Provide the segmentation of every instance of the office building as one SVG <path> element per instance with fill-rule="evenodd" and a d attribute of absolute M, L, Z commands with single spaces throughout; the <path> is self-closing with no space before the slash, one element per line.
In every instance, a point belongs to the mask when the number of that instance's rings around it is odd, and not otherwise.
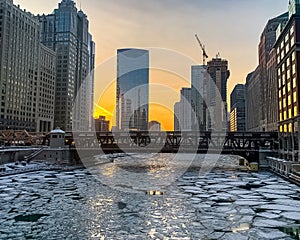
<path fill-rule="evenodd" d="M 141 49 L 133 49 L 121 49 L 117 50 L 117 75 L 116 98 L 117 112 L 116 110 L 117 128 L 120 130 L 132 129 L 141 130 L 148 130 L 149 102 L 149 51 Z"/>
<path fill-rule="evenodd" d="M 300 69 L 300 23 L 300 4 L 298 0 L 290 0 L 289 5 L 289 18 L 287 23 L 278 27 L 276 42 L 274 46 L 277 57 L 277 64 L 276 69 L 278 81 L 278 97 L 280 144 L 280 148 L 279 152 L 281 157 L 289 160 L 298 161 L 299 157 L 299 113 L 299 91 L 300 75 L 299 77 Z"/>
<path fill-rule="evenodd" d="M 245 88 L 246 92 L 245 94 L 246 96 L 246 131 L 257 132 L 263 131 L 263 129 L 261 121 L 263 113 L 262 111 L 261 104 L 261 98 L 262 100 L 261 93 L 260 76 L 259 65 L 255 70 L 247 75 Z"/>
<path fill-rule="evenodd" d="M 181 116 L 180 118 L 181 114 L 181 104 L 180 102 L 176 102 L 174 105 L 174 121 L 173 119 L 174 127 L 174 131 L 179 131 L 181 130 L 180 125 L 180 121 L 179 123 Z"/>
<path fill-rule="evenodd" d="M 190 88 L 182 88 L 180 92 L 180 101 L 174 104 L 174 130 L 177 131 L 188 131 L 192 130 L 192 121 L 193 115 L 195 119 L 195 115 L 191 104 L 192 96 L 192 89 Z"/>
<path fill-rule="evenodd" d="M 203 131 L 207 130 L 206 129 L 206 117 L 207 95 L 207 84 L 209 81 L 209 76 L 207 72 L 207 66 L 203 65 L 195 65 L 191 67 L 191 105 L 193 109 L 194 114 L 192 114 L 192 120 L 191 118 L 192 124 L 192 130 Z"/>
<path fill-rule="evenodd" d="M 230 131 L 235 132 L 244 132 L 246 128 L 245 123 L 245 85 L 241 84 L 237 84 L 233 90 L 230 96 Z"/>
<path fill-rule="evenodd" d="M 39 61 L 39 74 L 37 84 L 37 93 L 36 91 L 37 99 L 37 109 L 36 107 L 37 113 L 36 115 L 37 119 L 37 127 L 36 132 L 43 132 L 47 133 L 53 130 L 55 126 L 54 125 L 54 112 L 55 100 L 56 62 L 56 55 L 53 51 L 42 44 L 40 44 Z"/>
<path fill-rule="evenodd" d="M 161 123 L 160 123 L 157 121 L 150 121 L 148 125 L 149 127 L 149 131 L 161 131 Z"/>
<path fill-rule="evenodd" d="M 278 85 L 277 87 L 278 81 L 276 69 L 277 61 L 276 55 L 276 51 L 274 48 L 270 51 L 269 58 L 266 68 L 267 70 L 267 83 L 265 91 L 265 107 L 266 131 L 270 132 L 273 131 L 278 131 Z"/>
<path fill-rule="evenodd" d="M 50 132 L 53 128 L 53 121 L 55 86 L 56 71 L 55 69 L 56 53 L 40 44 L 40 25 L 38 19 L 30 13 L 25 11 L 14 5 L 12 0 L 0 0 L 0 84 L 1 88 L 0 95 L 0 129 L 4 129 L 25 130 L 35 132 Z"/>
<path fill-rule="evenodd" d="M 99 118 L 94 120 L 95 126 L 95 131 L 98 132 L 108 132 L 109 130 L 109 124 L 110 124 L 108 120 L 107 121 L 105 116 L 99 116 Z"/>
<path fill-rule="evenodd" d="M 259 65 L 260 77 L 260 82 L 261 100 L 260 106 L 262 114 L 260 121 L 261 131 L 277 131 L 277 121 L 274 117 L 270 117 L 275 110 L 274 106 L 278 105 L 276 100 L 276 105 L 272 100 L 277 99 L 277 79 L 273 79 L 276 72 L 274 65 L 272 68 L 272 63 L 274 63 L 274 57 L 271 53 L 273 47 L 276 40 L 276 33 L 278 26 L 286 23 L 288 19 L 288 12 L 281 15 L 268 21 L 262 33 L 260 38 L 260 42 L 258 48 Z"/>
<path fill-rule="evenodd" d="M 220 58 L 221 57 L 217 56 L 210 61 L 209 61 L 207 66 L 207 70 L 211 79 L 208 83 L 207 92 L 208 95 L 207 100 L 208 104 L 207 113 L 207 130 L 227 130 L 228 126 L 227 115 L 227 81 L 230 75 L 228 68 L 228 61 Z"/>
<path fill-rule="evenodd" d="M 92 93 L 93 85 L 94 52 L 95 45 L 89 32 L 89 21 L 83 11 L 78 11 L 73 0 L 62 0 L 52 14 L 39 16 L 39 20 L 41 25 L 41 40 L 44 45 L 56 52 L 57 56 L 56 66 L 57 68 L 55 106 L 55 112 L 54 125 L 59 127 L 64 130 L 88 130 L 91 126 L 91 106 L 93 95 Z"/>
<path fill-rule="evenodd" d="M 261 35 L 258 50 L 258 55 L 259 63 L 253 74 L 248 74 L 246 81 L 246 113 L 247 131 L 277 131 L 277 116 L 276 112 L 277 98 L 277 76 L 275 66 L 275 61 L 273 47 L 276 40 L 276 35 L 277 29 L 285 24 L 288 19 L 288 14 L 285 13 L 268 21 Z"/>

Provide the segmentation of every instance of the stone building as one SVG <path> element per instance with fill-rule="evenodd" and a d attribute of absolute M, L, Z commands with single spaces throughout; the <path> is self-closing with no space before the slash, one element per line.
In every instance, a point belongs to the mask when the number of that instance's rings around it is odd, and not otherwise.
<path fill-rule="evenodd" d="M 51 50 L 47 48 L 40 43 L 40 25 L 38 19 L 30 13 L 13 4 L 13 0 L 0 0 L 0 88 L 0 99 L 1 103 L 0 108 L 0 129 L 7 129 L 24 130 L 35 132 L 50 132 L 53 128 L 53 120 L 56 72 L 55 68 L 56 54 Z"/>

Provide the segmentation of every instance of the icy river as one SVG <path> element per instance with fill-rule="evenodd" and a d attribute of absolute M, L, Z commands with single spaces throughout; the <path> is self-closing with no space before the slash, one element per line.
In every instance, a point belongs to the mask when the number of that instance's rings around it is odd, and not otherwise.
<path fill-rule="evenodd" d="M 114 240 L 129 239 L 251 239 L 299 239 L 300 223 L 300 188 L 269 172 L 248 173 L 236 170 L 233 165 L 238 163 L 238 159 L 234 157 L 222 156 L 218 163 L 212 168 L 201 172 L 196 165 L 187 170 L 185 166 L 171 165 L 168 159 L 171 155 L 156 155 L 146 159 L 140 155 L 127 157 L 99 158 L 100 164 L 91 168 L 68 171 L 39 171 L 3 177 L 0 178 L 0 239 L 110 239 Z"/>

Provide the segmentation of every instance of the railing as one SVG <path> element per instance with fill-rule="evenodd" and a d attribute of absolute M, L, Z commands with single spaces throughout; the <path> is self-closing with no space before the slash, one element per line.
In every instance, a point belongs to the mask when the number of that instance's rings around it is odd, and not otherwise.
<path fill-rule="evenodd" d="M 257 132 L 253 133 L 249 132 L 231 132 L 225 133 L 213 132 L 198 132 L 184 131 L 180 132 L 172 131 L 165 132 L 149 131 L 130 131 L 128 132 L 82 132 L 66 133 L 66 142 L 70 144 L 75 144 L 76 147 L 84 148 L 95 147 L 123 146 L 132 147 L 159 146 L 170 149 L 187 148 L 193 147 L 199 150 L 216 149 L 223 149 L 223 151 L 228 151 L 233 150 L 237 151 L 248 150 L 257 151 L 261 148 L 273 150 L 278 150 L 278 133 L 274 132 Z"/>
<path fill-rule="evenodd" d="M 44 151 L 44 149 L 48 148 L 48 146 L 44 146 L 42 147 L 38 150 L 34 152 L 29 155 L 24 157 L 24 160 L 27 162 L 29 162 L 34 158 Z"/>

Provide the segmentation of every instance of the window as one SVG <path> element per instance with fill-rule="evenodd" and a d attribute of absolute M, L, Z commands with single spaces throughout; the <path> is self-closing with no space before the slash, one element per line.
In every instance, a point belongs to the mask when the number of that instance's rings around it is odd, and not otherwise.
<path fill-rule="evenodd" d="M 287 124 L 284 124 L 284 132 L 287 132 Z"/>
<path fill-rule="evenodd" d="M 284 113 L 283 120 L 286 120 L 287 118 L 287 112 L 285 110 Z"/>
<path fill-rule="evenodd" d="M 293 76 L 296 72 L 296 69 L 295 62 L 292 66 L 292 74 Z"/>
<path fill-rule="evenodd" d="M 296 82 L 296 78 L 294 76 L 293 79 L 293 87 L 294 89 L 297 85 Z"/>
<path fill-rule="evenodd" d="M 294 35 L 291 39 L 291 45 L 292 47 L 295 43 L 295 40 Z"/>
<path fill-rule="evenodd" d="M 278 81 L 278 85 L 280 89 L 281 87 L 281 79 L 279 78 Z"/>
<path fill-rule="evenodd" d="M 296 53 L 294 52 L 293 51 L 292 57 L 292 61 L 294 61 L 296 57 Z"/>
<path fill-rule="evenodd" d="M 288 128 L 289 128 L 289 132 L 293 132 L 293 127 L 292 123 L 289 123 Z"/>
<path fill-rule="evenodd" d="M 294 26 L 295 25 L 291 26 L 290 31 L 290 35 L 293 35 L 294 33 Z"/>
<path fill-rule="evenodd" d="M 280 100 L 279 105 L 279 110 L 283 109 L 282 108 L 282 102 Z"/>

